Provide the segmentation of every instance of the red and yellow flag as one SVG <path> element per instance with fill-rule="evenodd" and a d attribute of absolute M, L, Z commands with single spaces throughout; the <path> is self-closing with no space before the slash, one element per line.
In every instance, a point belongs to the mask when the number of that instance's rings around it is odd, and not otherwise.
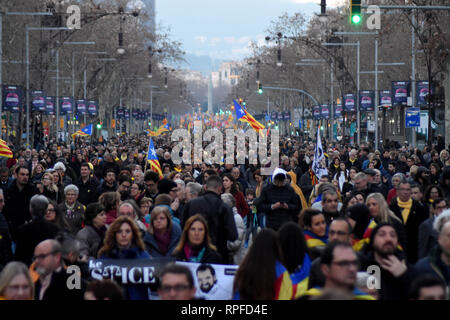
<path fill-rule="evenodd" d="M 6 142 L 4 140 L 0 139 L 0 156 L 8 158 L 13 158 L 13 153 L 9 147 L 8 147 Z"/>

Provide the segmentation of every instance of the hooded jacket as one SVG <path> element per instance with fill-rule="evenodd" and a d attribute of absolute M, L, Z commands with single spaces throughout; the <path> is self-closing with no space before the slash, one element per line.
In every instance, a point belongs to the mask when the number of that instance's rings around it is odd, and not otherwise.
<path fill-rule="evenodd" d="M 298 214 L 302 208 L 300 198 L 295 192 L 293 188 L 286 184 L 280 187 L 275 185 L 276 184 L 272 183 L 262 189 L 260 200 L 257 206 L 258 212 L 262 212 L 266 214 L 266 226 L 276 230 L 284 223 L 291 221 L 298 222 Z M 283 203 L 287 203 L 288 207 L 287 209 L 282 208 L 272 209 L 272 205 L 278 202 Z M 272 182 L 276 175 L 281 174 L 287 175 L 283 169 L 278 168 L 274 170 L 272 177 Z"/>

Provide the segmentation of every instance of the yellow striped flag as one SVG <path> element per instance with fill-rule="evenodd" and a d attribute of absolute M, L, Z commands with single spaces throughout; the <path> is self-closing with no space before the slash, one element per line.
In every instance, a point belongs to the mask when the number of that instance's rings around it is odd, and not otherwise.
<path fill-rule="evenodd" d="M 8 158 L 13 158 L 13 153 L 9 147 L 8 147 L 6 142 L 4 140 L 0 139 L 0 156 Z"/>
<path fill-rule="evenodd" d="M 150 164 L 150 169 L 158 174 L 161 180 L 163 177 L 163 175 L 161 167 L 159 162 L 157 156 L 152 139 L 150 138 L 149 146 L 147 156 L 147 160 Z"/>

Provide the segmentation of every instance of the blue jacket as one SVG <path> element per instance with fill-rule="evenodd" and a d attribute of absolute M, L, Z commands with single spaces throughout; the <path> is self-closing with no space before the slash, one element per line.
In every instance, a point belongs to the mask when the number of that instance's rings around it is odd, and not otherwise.
<path fill-rule="evenodd" d="M 146 246 L 146 250 L 152 258 L 166 257 L 170 257 L 174 249 L 179 242 L 182 232 L 181 228 L 178 224 L 173 222 L 172 224 L 172 228 L 170 236 L 170 241 L 168 251 L 165 255 L 161 254 L 159 247 L 153 234 L 147 232 L 144 237 L 144 242 Z"/>
<path fill-rule="evenodd" d="M 141 250 L 140 248 L 134 247 L 128 249 L 122 250 L 116 247 L 108 253 L 103 253 L 99 259 L 150 259 L 150 255 L 145 251 Z M 127 284 L 122 286 L 127 294 L 125 298 L 128 300 L 149 300 L 149 294 L 147 285 L 133 284 Z"/>

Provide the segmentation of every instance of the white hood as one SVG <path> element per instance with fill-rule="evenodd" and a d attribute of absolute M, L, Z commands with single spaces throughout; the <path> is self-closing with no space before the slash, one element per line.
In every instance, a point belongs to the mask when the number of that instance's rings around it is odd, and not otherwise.
<path fill-rule="evenodd" d="M 275 179 L 275 175 L 276 176 L 279 174 L 284 174 L 286 178 L 287 173 L 286 171 L 280 168 L 276 168 L 273 173 L 272 176 L 272 181 L 276 180 Z"/>

